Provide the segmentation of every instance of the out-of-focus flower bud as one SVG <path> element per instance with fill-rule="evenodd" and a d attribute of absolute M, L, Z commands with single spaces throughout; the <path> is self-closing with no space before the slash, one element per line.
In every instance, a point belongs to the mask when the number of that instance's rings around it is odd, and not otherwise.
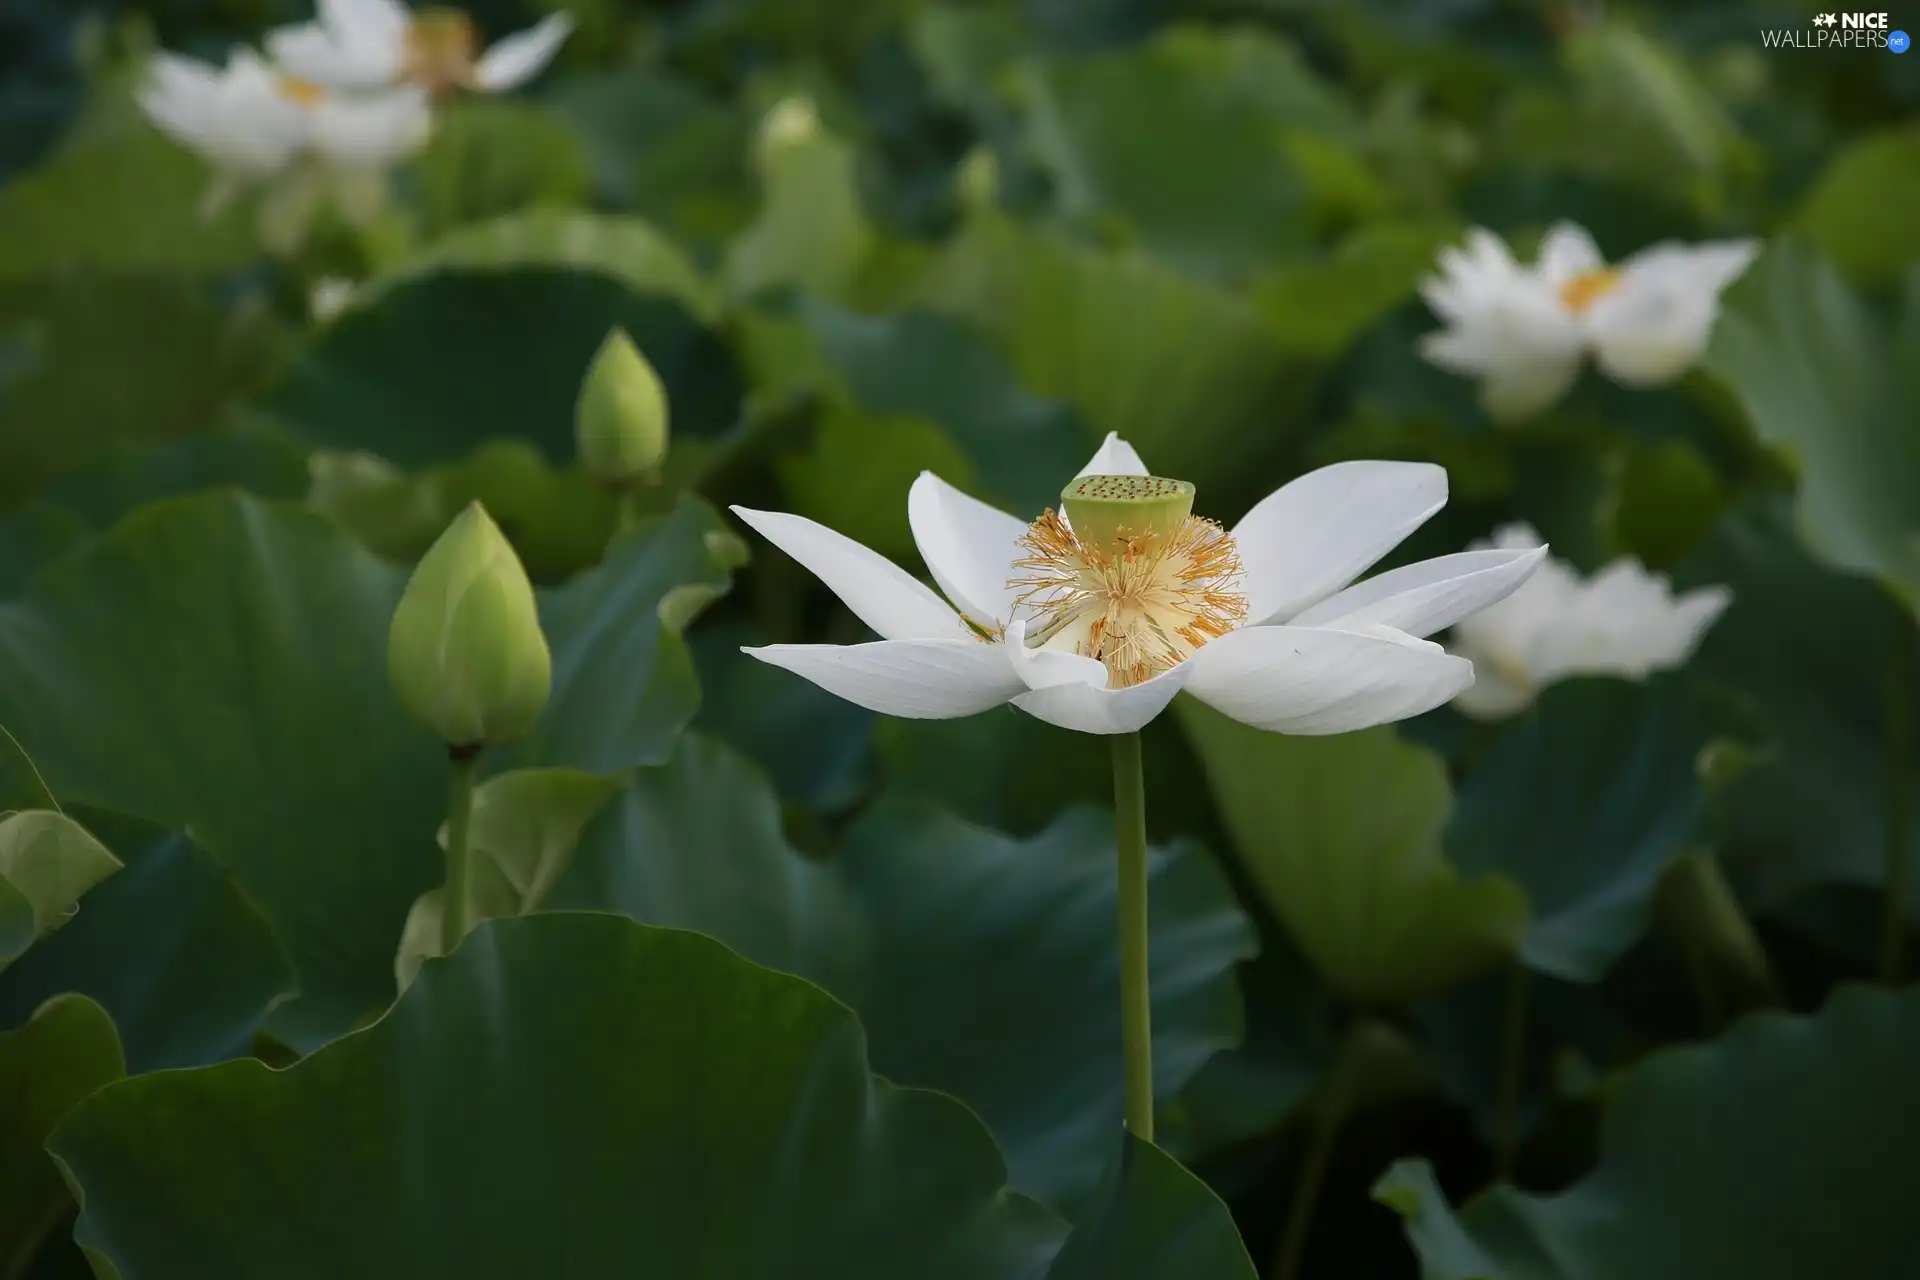
<path fill-rule="evenodd" d="M 624 484 L 657 474 L 669 446 L 669 406 L 663 385 L 649 362 L 623 330 L 615 327 L 601 344 L 583 381 L 576 406 L 576 440 L 581 463 L 589 475 L 605 483 Z"/>

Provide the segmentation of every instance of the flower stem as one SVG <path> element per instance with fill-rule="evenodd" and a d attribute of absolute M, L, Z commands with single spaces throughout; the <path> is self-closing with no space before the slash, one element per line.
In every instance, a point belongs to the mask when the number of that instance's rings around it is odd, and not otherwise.
<path fill-rule="evenodd" d="M 1146 1142 L 1153 1140 L 1154 1122 L 1148 941 L 1148 876 L 1144 786 L 1141 743 L 1138 732 L 1113 736 L 1114 790 L 1118 854 L 1118 922 L 1125 1092 L 1125 1121 L 1127 1129 Z"/>
<path fill-rule="evenodd" d="M 1318 1092 L 1310 1102 L 1312 1134 L 1295 1183 L 1287 1216 L 1280 1236 L 1270 1280 L 1296 1280 L 1324 1185 L 1368 1050 L 1371 1028 L 1364 1022 L 1356 1024 L 1339 1045 Z"/>
<path fill-rule="evenodd" d="M 1519 1149 L 1521 1098 L 1525 1076 L 1526 1035 L 1530 988 L 1530 974 L 1523 960 L 1516 956 L 1510 964 L 1504 1010 L 1498 1083 L 1498 1096 L 1496 1169 L 1500 1180 L 1511 1182 Z"/>
<path fill-rule="evenodd" d="M 1672 862 L 1660 885 L 1656 904 L 1664 927 L 1672 934 L 1691 972 L 1710 1023 L 1717 1030 L 1727 1016 L 1778 1004 L 1778 992 L 1766 952 L 1717 861 L 1709 852 L 1684 852 Z"/>
<path fill-rule="evenodd" d="M 469 835 L 473 794 L 480 758 L 478 748 L 459 747 L 449 750 L 448 834 L 446 850 L 447 874 L 442 897 L 442 925 L 441 950 L 443 955 L 452 953 L 468 930 L 470 899 L 470 860 Z"/>
<path fill-rule="evenodd" d="M 1914 761 L 1914 630 L 1903 623 L 1895 641 L 1887 678 L 1886 699 L 1887 814 L 1885 884 L 1880 958 L 1882 980 L 1896 986 L 1902 981 L 1906 927 L 1906 904 L 1911 861 L 1912 792 Z"/>

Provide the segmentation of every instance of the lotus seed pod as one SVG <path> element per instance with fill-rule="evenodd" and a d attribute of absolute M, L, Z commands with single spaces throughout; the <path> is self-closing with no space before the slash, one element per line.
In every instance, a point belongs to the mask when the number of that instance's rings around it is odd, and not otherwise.
<path fill-rule="evenodd" d="M 457 751 L 504 744 L 524 736 L 534 727 L 548 700 L 551 684 L 551 654 L 541 629 L 532 586 L 514 550 L 478 501 L 472 503 L 456 518 L 420 561 L 393 616 L 389 640 L 389 671 L 394 687 L 406 709 Z"/>
<path fill-rule="evenodd" d="M 576 408 L 576 435 L 580 461 L 590 476 L 605 483 L 622 484 L 656 474 L 666 454 L 669 441 L 669 408 L 665 389 L 651 365 L 623 330 L 615 327 L 603 341 L 582 384 Z"/>
<path fill-rule="evenodd" d="M 1192 483 L 1158 477 L 1133 475 L 1086 475 L 1072 481 L 1062 493 L 1062 503 L 1077 542 L 1106 549 L 1130 540 L 1146 539 L 1165 540 L 1177 533 L 1191 514 L 1195 491 Z"/>

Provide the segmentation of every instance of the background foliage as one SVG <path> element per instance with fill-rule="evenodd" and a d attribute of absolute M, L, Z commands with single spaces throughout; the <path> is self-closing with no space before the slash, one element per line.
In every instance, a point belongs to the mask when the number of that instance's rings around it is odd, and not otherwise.
<path fill-rule="evenodd" d="M 1920 61 L 1873 52 L 1762 49 L 1761 29 L 1806 30 L 1810 7 L 1760 0 L 1656 4 L 1282 0 L 571 0 L 581 25 L 552 71 L 515 98 L 455 103 L 372 226 L 325 225 L 294 258 L 265 256 L 245 216 L 200 217 L 204 170 L 141 121 L 129 91 L 154 46 L 211 56 L 303 14 L 288 0 L 26 1 L 0 15 L 0 809 L 63 810 L 85 883 L 0 882 L 0 1276 L 428 1275 L 1407 1276 L 1493 1280 L 1920 1275 L 1906 1170 L 1920 1146 L 1920 995 L 1888 957 L 1920 912 L 1915 611 L 1920 605 L 1920 435 L 1906 406 L 1920 362 Z M 860 638 L 859 627 L 799 567 L 730 530 L 728 502 L 809 514 L 918 570 L 903 495 L 920 469 L 1031 515 L 1111 430 L 1229 521 L 1294 473 L 1351 456 L 1433 460 L 1449 468 L 1452 503 L 1398 554 L 1438 555 L 1523 518 L 1586 572 L 1622 554 L 1736 598 L 1688 669 L 1647 683 L 1576 680 L 1498 726 L 1433 715 L 1335 740 L 1266 737 L 1185 702 L 1146 732 L 1161 1148 L 1123 1143 L 1105 745 L 1003 710 L 960 722 L 881 721 L 738 653 L 742 642 Z M 1433 322 L 1413 293 L 1438 248 L 1479 224 L 1527 245 L 1559 217 L 1584 223 L 1612 258 L 1667 238 L 1767 237 L 1698 370 L 1661 392 L 1587 380 L 1541 420 L 1497 428 L 1414 345 Z M 438 877 L 443 761 L 388 688 L 385 630 L 413 559 L 471 498 L 496 516 L 539 584 L 556 692 L 534 737 L 490 760 L 477 829 L 490 922 L 443 962 L 407 923 Z M 573 461 L 573 396 L 611 326 L 632 333 L 671 395 L 674 451 L 634 528 Z M 469 7 L 495 36 L 537 18 L 547 0 L 484 0 Z M 769 135 L 767 112 L 804 94 L 819 127 Z M 337 316 L 309 306 L 325 278 L 358 282 Z"/>

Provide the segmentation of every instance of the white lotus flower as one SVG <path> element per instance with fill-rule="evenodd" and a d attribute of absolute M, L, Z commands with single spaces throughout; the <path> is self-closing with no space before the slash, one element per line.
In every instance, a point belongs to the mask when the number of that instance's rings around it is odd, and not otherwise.
<path fill-rule="evenodd" d="M 1607 266 L 1588 233 L 1564 221 L 1550 229 L 1534 267 L 1520 266 L 1500 238 L 1480 228 L 1470 232 L 1465 249 L 1447 249 L 1440 256 L 1440 275 L 1423 284 L 1421 294 L 1447 327 L 1423 339 L 1422 354 L 1445 370 L 1480 379 L 1482 404 L 1498 420 L 1515 420 L 1537 413 L 1559 399 L 1573 384 L 1588 351 L 1606 375 L 1629 387 L 1651 387 L 1676 380 L 1702 355 L 1718 313 L 1720 294 L 1744 272 L 1761 248 L 1757 240 L 1713 242 L 1690 247 L 1673 242 L 1658 243 L 1613 267 Z"/>
<path fill-rule="evenodd" d="M 454 10 L 409 11 L 399 0 L 319 0 L 317 21 L 278 29 L 267 36 L 268 53 L 291 74 L 338 89 L 359 91 L 408 82 L 438 96 L 462 89 L 501 93 L 527 82 L 546 66 L 573 29 L 574 19 L 567 13 L 553 13 L 533 27 L 502 39 L 481 53 L 477 29 L 467 14 Z"/>
<path fill-rule="evenodd" d="M 924 472 L 910 489 L 907 512 L 918 549 L 945 598 L 873 550 L 796 515 L 734 508 L 736 515 L 819 577 L 881 640 L 844 646 L 781 644 L 744 650 L 866 708 L 905 718 L 961 718 L 1008 702 L 1053 725 L 1096 734 L 1130 733 L 1154 719 L 1182 688 L 1236 719 L 1266 730 L 1303 735 L 1332 734 L 1417 715 L 1454 697 L 1473 683 L 1472 665 L 1423 639 L 1513 591 L 1545 556 L 1545 548 L 1472 551 L 1408 566 L 1347 586 L 1445 504 L 1447 476 L 1437 465 L 1390 462 L 1345 462 L 1301 476 L 1256 505 L 1231 531 L 1188 514 L 1192 487 L 1152 478 L 1134 449 L 1111 434 L 1071 487 L 1066 504 L 1081 527 L 1050 510 L 1031 523 L 1002 512 Z M 1148 512 L 1139 524 L 1114 523 L 1108 509 Z"/>
<path fill-rule="evenodd" d="M 194 59 L 159 53 L 138 99 L 144 111 L 163 132 L 201 155 L 219 171 L 241 179 L 261 179 L 283 170 L 307 146 L 311 133 L 310 115 L 298 91 L 289 92 L 282 77 L 250 50 L 239 50 L 222 69 Z"/>
<path fill-rule="evenodd" d="M 250 50 L 235 51 L 224 69 L 173 54 L 159 54 L 139 102 L 158 127 L 233 178 L 252 181 L 271 177 L 308 156 L 343 170 L 379 171 L 408 156 L 425 141 L 431 122 L 427 100 L 418 90 L 404 89 L 348 98 L 330 92 L 315 83 L 279 73 Z"/>
<path fill-rule="evenodd" d="M 140 96 L 141 106 L 157 127 L 207 160 L 217 172 L 203 208 L 215 214 L 244 187 L 264 184 L 268 189 L 260 209 L 261 235 L 269 247 L 285 252 L 296 246 L 319 203 L 328 199 L 350 220 L 364 222 L 380 206 L 384 171 L 417 150 L 427 139 L 432 119 L 426 94 L 410 87 L 345 98 L 313 83 L 279 73 L 250 50 L 241 49 L 222 68 L 170 54 L 159 54 Z"/>
<path fill-rule="evenodd" d="M 1609 564 L 1587 582 L 1562 560 L 1548 559 L 1526 583 L 1503 600 L 1455 624 L 1452 637 L 1455 651 L 1473 661 L 1479 678 L 1456 702 L 1462 711 L 1483 720 L 1508 716 L 1524 709 L 1547 684 L 1581 675 L 1608 675 L 1640 680 L 1655 672 L 1683 666 L 1733 597 L 1724 586 L 1703 587 L 1674 597 L 1667 577 L 1648 573 L 1638 560 L 1624 557 Z M 1538 534 L 1526 524 L 1513 524 L 1498 530 L 1491 542 L 1475 543 L 1476 549 L 1513 550 L 1538 545 Z"/>

